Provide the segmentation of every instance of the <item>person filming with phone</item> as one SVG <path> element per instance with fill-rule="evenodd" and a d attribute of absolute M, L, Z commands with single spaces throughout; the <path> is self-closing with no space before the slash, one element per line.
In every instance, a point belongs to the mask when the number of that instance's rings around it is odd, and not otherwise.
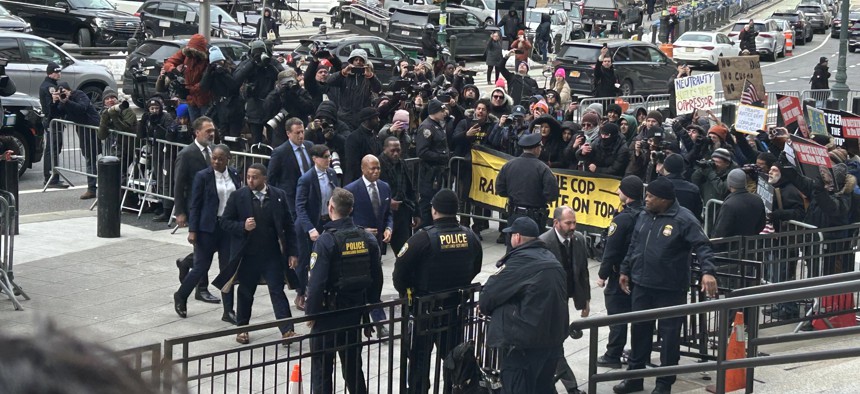
<path fill-rule="evenodd" d="M 340 96 L 338 118 L 346 122 L 355 130 L 361 123 L 357 115 L 364 108 L 371 107 L 372 93 L 379 94 L 382 89 L 382 84 L 375 75 L 373 65 L 369 62 L 367 52 L 363 49 L 354 49 L 350 54 L 347 64 L 340 72 L 331 74 L 327 81 L 329 85 L 340 89 Z"/>

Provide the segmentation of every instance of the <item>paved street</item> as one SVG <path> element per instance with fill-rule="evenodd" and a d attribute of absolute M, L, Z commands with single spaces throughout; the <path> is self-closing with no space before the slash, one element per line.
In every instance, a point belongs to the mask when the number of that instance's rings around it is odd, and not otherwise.
<path fill-rule="evenodd" d="M 15 279 L 33 299 L 23 302 L 24 311 L 15 311 L 8 299 L 0 298 L 0 329 L 11 334 L 27 334 L 47 318 L 85 338 L 119 349 L 160 342 L 170 338 L 228 328 L 228 324 L 220 321 L 221 306 L 190 300 L 188 319 L 181 319 L 174 313 L 171 296 L 178 286 L 175 260 L 191 252 L 184 229 L 174 234 L 162 223 L 151 223 L 151 213 L 139 218 L 126 212 L 122 216 L 122 237 L 115 239 L 96 238 L 96 212 L 88 210 L 93 200 L 82 201 L 77 198 L 86 188 L 84 177 L 70 176 L 74 188 L 41 192 L 43 178 L 41 163 L 37 163 L 20 178 L 21 232 L 15 239 Z M 795 364 L 757 369 L 756 391 L 766 393 L 805 392 L 840 393 L 860 392 L 860 385 L 855 377 L 860 360 Z M 793 55 L 762 66 L 765 84 L 768 90 L 803 90 L 809 88 L 808 79 L 820 56 L 831 57 L 831 71 L 835 77 L 838 41 L 817 33 L 813 42 L 796 48 Z M 565 354 L 581 385 L 587 372 L 588 341 L 568 339 L 565 343 Z M 483 282 L 495 269 L 494 263 L 504 254 L 504 247 L 494 243 L 497 232 L 484 231 L 484 268 L 477 280 Z M 702 393 L 714 374 L 687 374 L 680 377 L 674 392 Z M 257 290 L 252 323 L 273 320 L 272 309 L 265 286 Z M 821 350 L 833 347 L 825 340 L 797 346 L 767 347 L 762 350 L 771 353 Z M 848 53 L 849 87 L 860 89 L 860 53 Z M 390 252 L 383 260 L 385 283 L 383 300 L 397 297 L 391 282 L 394 258 Z M 775 9 L 792 8 L 798 0 L 768 3 L 748 17 L 767 16 Z M 592 314 L 598 316 L 606 313 L 600 288 L 592 287 Z M 480 89 L 487 94 L 491 88 L 483 83 L 485 68 L 481 60 L 471 60 L 467 65 L 481 71 L 475 79 Z M 208 351 L 239 346 L 230 336 L 208 342 Z M 311 34 L 316 29 L 310 28 L 283 32 L 289 46 L 299 36 Z M 254 336 L 251 341 L 274 340 L 279 336 L 273 328 L 265 337 Z M 860 337 L 841 340 L 847 347 L 860 345 Z M 589 267 L 593 283 L 599 262 L 590 261 Z M 542 87 L 544 79 L 536 68 L 532 73 Z M 611 392 L 611 383 L 599 385 L 599 392 Z M 787 331 L 787 326 L 769 330 L 769 334 Z M 607 331 L 602 330 L 600 346 L 605 344 Z M 653 388 L 653 378 L 646 381 L 646 390 Z M 304 325 L 296 327 L 300 334 L 308 333 Z M 310 368 L 306 366 L 304 381 L 309 381 Z M 209 278 L 214 278 L 218 268 L 213 268 Z M 682 364 L 696 362 L 690 359 L 682 359 Z M 571 310 L 571 316 L 579 317 L 579 312 Z M 290 300 L 296 295 L 288 291 Z"/>

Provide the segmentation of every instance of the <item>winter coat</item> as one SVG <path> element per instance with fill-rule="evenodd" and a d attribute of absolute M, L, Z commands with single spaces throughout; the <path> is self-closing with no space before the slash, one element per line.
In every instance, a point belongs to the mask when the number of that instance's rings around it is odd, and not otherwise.
<path fill-rule="evenodd" d="M 514 74 L 505 67 L 505 58 L 500 62 L 497 66 L 500 72 L 501 72 L 508 84 L 508 90 L 515 105 L 520 103 L 523 98 L 527 98 L 537 94 L 539 87 L 536 81 L 531 77 L 527 75 Z"/>
<path fill-rule="evenodd" d="M 766 225 L 765 209 L 763 201 L 759 196 L 750 193 L 745 189 L 733 192 L 726 198 L 719 211 L 711 237 L 717 238 L 746 235 L 758 235 Z"/>
<path fill-rule="evenodd" d="M 186 100 L 188 106 L 202 107 L 208 105 L 212 99 L 212 95 L 210 91 L 201 88 L 200 83 L 204 73 L 209 66 L 208 51 L 206 40 L 201 34 L 194 34 L 189 40 L 185 47 L 178 51 L 164 62 L 163 69 L 165 73 L 170 73 L 180 65 L 184 65 L 185 69 L 183 73 L 185 80 L 185 85 L 188 90 L 188 97 L 179 97 Z"/>
<path fill-rule="evenodd" d="M 579 161 L 583 162 L 586 169 L 591 164 L 595 164 L 596 168 L 595 173 L 617 176 L 623 176 L 630 160 L 630 152 L 627 148 L 625 140 L 616 134 L 607 140 L 601 139 L 591 145 L 592 151 L 587 155 L 582 153 L 582 147 L 577 151 L 576 156 Z"/>
<path fill-rule="evenodd" d="M 124 109 L 119 108 L 119 105 L 116 106 L 104 109 L 101 114 L 99 126 L 98 137 L 101 140 L 105 140 L 110 134 L 110 130 L 114 130 L 127 133 L 137 133 L 138 121 L 135 111 L 127 107 Z"/>
<path fill-rule="evenodd" d="M 620 83 L 615 74 L 614 65 L 607 69 L 600 65 L 594 68 L 593 88 L 592 95 L 597 98 L 606 97 L 617 97 L 620 93 L 620 89 L 614 85 Z"/>
<path fill-rule="evenodd" d="M 751 55 L 756 53 L 756 41 L 755 39 L 758 34 L 758 32 L 752 29 L 748 30 L 745 28 L 740 32 L 738 36 L 740 43 L 739 47 L 741 51 L 745 50 L 749 51 Z"/>
<path fill-rule="evenodd" d="M 502 44 L 501 39 L 496 41 L 490 38 L 488 42 L 484 53 L 485 59 L 485 64 L 489 66 L 494 66 L 500 62 L 502 58 Z"/>
<path fill-rule="evenodd" d="M 699 187 L 703 202 L 706 203 L 711 199 L 720 200 L 724 200 L 728 194 L 727 177 L 729 172 L 733 169 L 738 167 L 733 163 L 722 171 L 718 171 L 712 164 L 705 167 L 700 167 L 695 170 L 691 177 L 691 182 Z"/>
<path fill-rule="evenodd" d="M 562 139 L 562 131 L 561 124 L 555 119 L 548 115 L 544 115 L 532 121 L 529 130 L 535 130 L 536 127 L 544 124 L 549 124 L 550 128 L 550 132 L 548 136 L 543 139 L 543 147 L 539 159 L 552 168 L 567 168 L 569 163 L 564 156 L 564 149 L 566 145 Z"/>
<path fill-rule="evenodd" d="M 213 104 L 216 108 L 213 117 L 216 125 L 222 129 L 226 129 L 232 120 L 244 118 L 244 102 L 240 96 L 240 85 L 233 76 L 233 68 L 232 64 L 224 66 L 216 66 L 211 63 L 204 73 L 200 83 L 201 89 L 212 93 L 213 97 Z"/>
<path fill-rule="evenodd" d="M 425 29 L 422 35 L 421 40 L 421 46 L 423 53 L 425 57 L 429 57 L 436 58 L 438 54 L 437 48 L 439 44 L 437 40 L 437 36 L 434 30 Z"/>
<path fill-rule="evenodd" d="M 541 14 L 541 21 L 535 32 L 535 43 L 539 48 L 542 44 L 551 42 L 551 18 L 549 14 Z"/>
<path fill-rule="evenodd" d="M 829 67 L 825 64 L 820 63 L 815 66 L 813 74 L 810 80 L 811 85 L 811 89 L 829 89 L 829 79 L 831 75 L 829 71 Z"/>
<path fill-rule="evenodd" d="M 245 84 L 241 89 L 242 96 L 245 100 L 245 115 L 248 123 L 263 124 L 267 122 L 271 117 L 266 111 L 264 103 L 267 96 L 274 88 L 277 81 L 277 74 L 285 68 L 275 58 L 270 58 L 267 63 L 259 64 L 255 63 L 251 57 L 242 61 L 233 72 L 233 78 L 237 84 Z"/>
<path fill-rule="evenodd" d="M 100 116 L 98 112 L 91 102 L 87 94 L 80 90 L 73 90 L 68 95 L 68 99 L 65 103 L 61 101 L 51 103 L 51 113 L 53 117 L 73 122 L 79 124 L 94 126 L 99 126 L 100 122 Z"/>
<path fill-rule="evenodd" d="M 376 75 L 369 79 L 362 75 L 356 75 L 350 74 L 344 77 L 340 71 L 329 75 L 327 82 L 330 86 L 340 88 L 340 96 L 338 117 L 356 129 L 360 122 L 358 121 L 357 116 L 360 110 L 367 107 L 371 107 L 372 98 L 381 92 L 382 86 Z"/>

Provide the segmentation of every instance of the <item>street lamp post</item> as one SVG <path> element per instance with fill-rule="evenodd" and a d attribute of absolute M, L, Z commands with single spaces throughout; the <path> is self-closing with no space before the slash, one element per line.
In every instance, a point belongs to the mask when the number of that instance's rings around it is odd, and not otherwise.
<path fill-rule="evenodd" d="M 210 5 L 210 0 L 201 0 L 199 10 L 200 10 L 199 21 L 199 26 L 198 33 L 205 37 L 207 43 L 209 42 L 211 34 Z"/>
<path fill-rule="evenodd" d="M 847 65 L 846 67 L 847 56 L 848 30 L 850 21 L 849 17 L 850 9 L 850 0 L 842 0 L 841 7 L 841 16 L 840 35 L 838 61 L 835 82 L 832 88 L 833 97 L 839 100 L 839 107 L 843 110 L 848 110 L 848 97 L 849 87 L 847 84 Z"/>
<path fill-rule="evenodd" d="M 447 0 L 440 1 L 440 21 L 439 19 L 440 30 L 437 36 L 437 40 L 439 44 L 446 47 L 448 46 L 447 37 L 446 27 L 447 23 L 447 14 L 446 12 Z"/>

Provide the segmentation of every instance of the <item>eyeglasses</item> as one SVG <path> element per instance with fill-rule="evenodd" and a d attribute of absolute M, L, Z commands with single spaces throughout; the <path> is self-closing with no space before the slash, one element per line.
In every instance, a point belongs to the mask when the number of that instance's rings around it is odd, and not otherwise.
<path fill-rule="evenodd" d="M 503 96 L 493 95 L 492 98 L 495 99 L 502 99 L 505 97 Z"/>

